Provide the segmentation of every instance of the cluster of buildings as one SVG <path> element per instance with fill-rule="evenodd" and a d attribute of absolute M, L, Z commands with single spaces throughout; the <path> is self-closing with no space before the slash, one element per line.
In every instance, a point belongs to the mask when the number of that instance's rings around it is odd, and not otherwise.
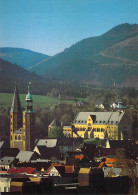
<path fill-rule="evenodd" d="M 34 127 L 35 125 L 35 112 L 33 109 L 33 99 L 28 86 L 28 93 L 25 100 L 26 103 L 25 110 L 22 112 L 18 91 L 16 86 L 15 88 L 14 95 L 10 115 L 10 148 L 8 148 L 6 143 L 2 141 L 0 143 L 0 192 L 21 193 L 27 194 L 32 193 L 39 194 L 43 193 L 48 194 L 94 194 L 98 193 L 103 194 L 109 194 L 120 193 L 127 194 L 132 186 L 135 186 L 137 182 L 138 172 L 138 142 L 127 138 L 132 138 L 132 125 L 124 112 L 80 112 L 74 120 L 72 125 L 63 127 L 64 138 L 47 138 L 36 140 Z M 58 124 L 54 120 L 49 126 L 49 131 Z"/>

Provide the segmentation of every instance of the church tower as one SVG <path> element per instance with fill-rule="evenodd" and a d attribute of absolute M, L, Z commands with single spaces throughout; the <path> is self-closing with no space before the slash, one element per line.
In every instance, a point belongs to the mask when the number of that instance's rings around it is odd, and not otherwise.
<path fill-rule="evenodd" d="M 22 116 L 21 107 L 20 100 L 17 87 L 15 83 L 15 87 L 14 94 L 12 104 L 10 112 L 10 147 L 12 148 L 17 147 L 14 144 L 14 139 L 16 138 L 15 135 L 14 135 L 17 130 L 22 127 Z"/>
<path fill-rule="evenodd" d="M 33 150 L 34 146 L 35 138 L 35 132 L 34 128 L 35 130 L 34 124 L 35 126 L 35 111 L 33 109 L 33 101 L 32 96 L 30 92 L 30 87 L 28 84 L 28 95 L 27 93 L 25 101 L 26 103 L 26 107 L 24 112 L 23 110 L 23 150 L 27 151 L 32 150 Z"/>

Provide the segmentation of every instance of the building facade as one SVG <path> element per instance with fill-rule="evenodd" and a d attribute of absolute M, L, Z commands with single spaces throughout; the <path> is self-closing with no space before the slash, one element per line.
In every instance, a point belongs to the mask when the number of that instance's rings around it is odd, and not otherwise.
<path fill-rule="evenodd" d="M 22 113 L 20 100 L 19 96 L 17 86 L 15 86 L 14 94 L 11 108 L 10 115 L 10 147 L 13 148 L 18 148 L 21 150 L 27 151 L 32 150 L 34 146 L 35 137 L 35 126 L 34 128 L 35 120 L 35 112 L 33 109 L 33 101 L 32 96 L 30 92 L 30 88 L 28 85 L 28 93 L 26 96 L 25 102 L 26 102 L 25 110 Z"/>
<path fill-rule="evenodd" d="M 72 126 L 64 126 L 63 129 L 63 134 L 69 137 L 74 137 L 91 138 L 108 139 L 117 140 L 121 140 L 131 138 L 132 134 L 132 126 L 130 122 L 130 121 L 125 114 L 125 112 L 80 112 L 75 119 Z"/>

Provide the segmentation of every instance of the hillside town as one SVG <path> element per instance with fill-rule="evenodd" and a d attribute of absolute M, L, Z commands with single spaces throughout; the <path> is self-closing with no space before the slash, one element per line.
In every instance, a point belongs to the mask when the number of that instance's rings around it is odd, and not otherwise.
<path fill-rule="evenodd" d="M 79 112 L 69 126 L 65 126 L 57 121 L 54 117 L 48 127 L 48 135 L 42 139 L 37 139 L 35 131 L 35 112 L 33 106 L 33 97 L 30 90 L 30 86 L 28 84 L 28 92 L 25 99 L 25 110 L 22 110 L 18 90 L 16 85 L 14 92 L 13 99 L 10 111 L 10 148 L 5 141 L 0 141 L 0 193 L 19 193 L 30 194 L 30 193 L 41 194 L 120 194 L 137 193 L 138 177 L 138 148 L 137 131 L 133 132 L 134 130 L 132 122 L 129 119 L 125 112 L 125 107 L 121 102 L 115 103 L 111 106 L 115 108 L 115 111 L 87 112 Z M 61 131 L 57 138 L 49 136 L 51 134 L 56 133 L 56 131 Z M 100 103 L 99 107 L 107 106 Z"/>

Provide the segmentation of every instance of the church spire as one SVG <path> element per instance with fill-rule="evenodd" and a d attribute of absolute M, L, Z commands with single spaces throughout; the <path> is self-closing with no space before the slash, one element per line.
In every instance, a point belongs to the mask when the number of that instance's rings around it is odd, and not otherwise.
<path fill-rule="evenodd" d="M 26 110 L 28 111 L 32 111 L 33 105 L 33 101 L 32 96 L 30 92 L 30 88 L 31 82 L 29 82 L 28 87 L 28 94 L 26 96 L 26 100 L 25 98 L 26 104 Z"/>
<path fill-rule="evenodd" d="M 15 87 L 13 99 L 11 108 L 10 112 L 15 113 L 21 113 L 21 105 L 19 96 L 17 87 L 17 83 L 15 81 Z"/>

